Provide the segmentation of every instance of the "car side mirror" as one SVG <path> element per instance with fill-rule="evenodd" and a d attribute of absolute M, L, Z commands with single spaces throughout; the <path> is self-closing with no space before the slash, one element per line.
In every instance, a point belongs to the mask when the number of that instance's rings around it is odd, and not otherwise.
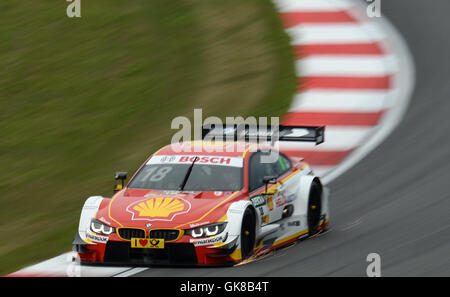
<path fill-rule="evenodd" d="M 265 176 L 262 181 L 265 185 L 265 190 L 264 194 L 275 194 L 277 192 L 275 189 L 274 193 L 268 193 L 268 185 L 271 184 L 278 184 L 277 177 L 273 176 Z"/>
<path fill-rule="evenodd" d="M 115 175 L 115 180 L 119 180 L 122 182 L 119 184 L 116 183 L 116 184 L 114 188 L 114 193 L 116 193 L 124 188 L 124 184 L 127 177 L 128 172 L 116 172 Z"/>
<path fill-rule="evenodd" d="M 276 184 L 277 182 L 277 177 L 273 176 L 266 176 L 263 178 L 263 182 L 265 185 L 270 184 Z"/>

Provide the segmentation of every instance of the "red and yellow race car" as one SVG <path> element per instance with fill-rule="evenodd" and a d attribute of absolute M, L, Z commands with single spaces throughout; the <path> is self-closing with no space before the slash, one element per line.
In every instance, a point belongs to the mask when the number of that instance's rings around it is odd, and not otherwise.
<path fill-rule="evenodd" d="M 328 190 L 302 159 L 291 159 L 273 146 L 249 141 L 249 130 L 242 131 L 243 138 L 239 141 L 237 127 L 228 127 L 219 130 L 209 126 L 203 130 L 204 140 L 172 144 L 162 148 L 148 158 L 125 186 L 126 172 L 116 172 L 116 179 L 120 181 L 112 198 L 93 196 L 87 199 L 82 209 L 78 231 L 73 242 L 74 249 L 78 254 L 82 263 L 93 263 L 167 265 L 210 265 L 235 264 L 253 255 L 258 255 L 320 232 L 327 227 L 329 218 L 328 199 Z M 318 144 L 324 141 L 324 127 L 292 127 L 278 126 L 277 141 L 312 141 Z M 206 141 L 210 135 L 234 136 L 233 141 Z M 273 134 L 265 132 L 265 136 Z"/>

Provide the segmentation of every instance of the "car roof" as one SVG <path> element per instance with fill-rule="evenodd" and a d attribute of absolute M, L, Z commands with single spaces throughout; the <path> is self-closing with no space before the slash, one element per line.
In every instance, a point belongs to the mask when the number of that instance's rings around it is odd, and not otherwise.
<path fill-rule="evenodd" d="M 219 156 L 240 157 L 244 158 L 250 150 L 256 149 L 259 145 L 255 143 L 243 142 L 222 142 L 216 141 L 212 142 L 200 141 L 190 141 L 179 143 L 166 145 L 152 155 L 202 155 Z M 271 146 L 265 145 L 260 145 L 259 148 L 266 148 Z"/>

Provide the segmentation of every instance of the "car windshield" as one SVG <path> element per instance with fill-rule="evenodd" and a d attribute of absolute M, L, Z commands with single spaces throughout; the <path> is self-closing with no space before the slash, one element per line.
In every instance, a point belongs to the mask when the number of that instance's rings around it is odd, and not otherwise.
<path fill-rule="evenodd" d="M 242 161 L 230 160 L 239 158 L 207 157 L 199 157 L 180 159 L 180 158 L 169 160 L 157 156 L 158 158 L 153 157 L 136 175 L 129 184 L 130 188 L 152 189 L 165 190 L 180 190 L 185 181 L 183 191 L 236 191 L 241 189 L 243 185 L 243 174 Z M 191 165 L 193 171 L 188 172 Z"/>

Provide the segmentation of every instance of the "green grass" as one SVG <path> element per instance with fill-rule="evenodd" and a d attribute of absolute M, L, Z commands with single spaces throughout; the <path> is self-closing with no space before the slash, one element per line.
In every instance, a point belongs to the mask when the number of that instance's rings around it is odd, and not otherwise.
<path fill-rule="evenodd" d="M 151 153 L 169 142 L 175 131 L 170 129 L 171 120 L 178 116 L 193 117 L 193 108 L 203 108 L 203 116 L 282 116 L 288 107 L 295 89 L 294 63 L 289 41 L 270 1 L 254 0 L 241 1 L 193 0 L 180 1 L 104 0 L 82 1 L 82 19 L 70 19 L 65 15 L 68 2 L 49 0 L 30 1 L 4 0 L 0 3 L 0 123 L 1 127 L 0 160 L 0 274 L 5 274 L 71 249 L 71 242 L 77 228 L 81 207 L 89 195 L 111 196 L 113 184 L 113 173 L 118 170 L 133 172 Z"/>

